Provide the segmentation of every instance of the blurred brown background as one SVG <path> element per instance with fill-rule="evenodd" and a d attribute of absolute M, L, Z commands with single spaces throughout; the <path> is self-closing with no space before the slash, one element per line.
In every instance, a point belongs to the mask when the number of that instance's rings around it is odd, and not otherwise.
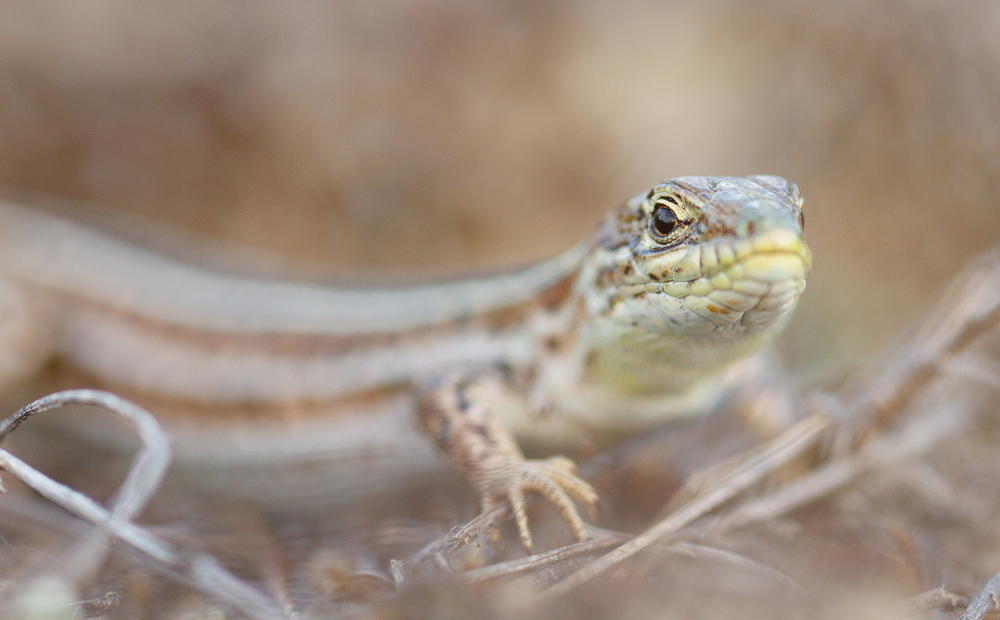
<path fill-rule="evenodd" d="M 936 294 L 969 256 L 1000 240 L 1000 10 L 992 1 L 837 2 L 641 2 L 625 3 L 522 1 L 468 3 L 451 0 L 312 2 L 15 2 L 0 2 L 0 193 L 37 204 L 52 196 L 108 206 L 206 233 L 245 248 L 263 249 L 333 271 L 343 267 L 401 275 L 430 269 L 451 272 L 518 263 L 555 253 L 587 232 L 606 209 L 661 179 L 686 174 L 779 174 L 798 182 L 806 199 L 808 236 L 816 258 L 809 289 L 784 347 L 794 363 L 805 362 L 813 377 L 850 367 L 883 344 Z"/>

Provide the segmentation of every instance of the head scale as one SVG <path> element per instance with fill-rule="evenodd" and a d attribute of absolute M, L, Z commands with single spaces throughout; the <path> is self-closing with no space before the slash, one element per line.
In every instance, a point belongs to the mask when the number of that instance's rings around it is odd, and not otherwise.
<path fill-rule="evenodd" d="M 594 361 L 594 371 L 620 380 L 628 374 L 641 389 L 687 383 L 723 367 L 772 340 L 786 324 L 803 289 L 812 258 L 803 238 L 802 202 L 795 185 L 775 176 L 742 177 L 684 177 L 666 181 L 627 202 L 602 225 L 583 288 Z"/>

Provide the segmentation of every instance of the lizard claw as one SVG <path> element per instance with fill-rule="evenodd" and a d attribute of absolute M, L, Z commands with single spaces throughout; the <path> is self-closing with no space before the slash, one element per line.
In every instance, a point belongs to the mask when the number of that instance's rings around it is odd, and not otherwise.
<path fill-rule="evenodd" d="M 555 456 L 544 460 L 523 460 L 511 462 L 489 474 L 480 486 L 484 512 L 504 503 L 508 503 L 513 513 L 523 547 L 530 551 L 533 543 L 528 524 L 524 492 L 537 492 L 554 505 L 576 539 L 581 542 L 585 540 L 584 523 L 572 498 L 584 502 L 593 512 L 598 496 L 591 486 L 576 474 L 574 463 L 566 457 Z"/>

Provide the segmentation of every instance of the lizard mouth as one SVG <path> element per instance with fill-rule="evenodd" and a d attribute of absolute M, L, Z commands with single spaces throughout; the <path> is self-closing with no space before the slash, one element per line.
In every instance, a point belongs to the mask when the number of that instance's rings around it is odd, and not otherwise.
<path fill-rule="evenodd" d="M 789 312 L 805 287 L 805 278 L 811 263 L 811 254 L 801 236 L 792 231 L 776 229 L 748 238 L 719 238 L 696 245 L 672 257 L 663 256 L 668 263 L 658 265 L 656 271 L 666 276 L 667 281 L 649 281 L 626 293 L 652 295 L 661 294 L 675 299 L 685 309 L 718 326 L 732 325 L 741 322 L 745 324 L 761 324 Z"/>
<path fill-rule="evenodd" d="M 714 272 L 703 268 L 703 275 L 688 285 L 688 297 L 706 299 L 704 308 L 709 314 L 744 313 L 754 311 L 769 311 L 787 306 L 796 300 L 805 287 L 805 277 L 811 264 L 811 255 L 801 236 L 785 230 L 774 230 L 755 238 L 738 242 L 731 249 L 736 258 L 732 265 L 721 256 L 724 252 L 721 244 L 716 250 L 720 255 L 719 266 Z M 705 256 L 710 250 L 703 247 L 702 263 L 704 268 Z M 697 304 L 694 298 L 686 304 L 693 309 Z M 751 246 L 748 252 L 745 245 Z"/>

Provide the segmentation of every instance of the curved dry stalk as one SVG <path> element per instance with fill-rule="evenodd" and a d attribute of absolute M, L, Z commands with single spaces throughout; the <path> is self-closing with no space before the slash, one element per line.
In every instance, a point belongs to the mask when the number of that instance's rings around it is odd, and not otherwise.
<path fill-rule="evenodd" d="M 79 518 L 101 529 L 102 535 L 113 536 L 149 560 L 153 567 L 190 585 L 207 596 L 223 603 L 236 611 L 258 620 L 275 620 L 286 618 L 280 605 L 228 572 L 212 557 L 202 553 L 188 554 L 131 522 L 130 517 L 141 509 L 156 490 L 169 464 L 170 456 L 169 443 L 154 417 L 143 409 L 113 394 L 95 390 L 69 390 L 47 396 L 28 405 L 0 424 L 0 441 L 15 430 L 24 420 L 38 413 L 70 404 L 86 404 L 101 407 L 124 417 L 135 425 L 144 444 L 117 496 L 111 512 L 90 498 L 42 474 L 5 450 L 0 449 L 0 468 L 14 476 L 43 496 Z"/>
<path fill-rule="evenodd" d="M 158 489 L 171 461 L 171 450 L 169 441 L 159 424 L 150 413 L 128 401 L 108 392 L 82 389 L 58 392 L 39 399 L 24 407 L 0 424 L 0 442 L 28 418 L 39 413 L 69 405 L 87 405 L 99 407 L 123 417 L 133 425 L 142 442 L 142 447 L 134 459 L 126 479 L 118 490 L 111 509 L 112 520 L 128 521 L 143 510 Z M 64 555 L 62 572 L 73 583 L 78 584 L 96 574 L 104 563 L 111 549 L 111 533 L 101 528 L 82 538 Z"/>

